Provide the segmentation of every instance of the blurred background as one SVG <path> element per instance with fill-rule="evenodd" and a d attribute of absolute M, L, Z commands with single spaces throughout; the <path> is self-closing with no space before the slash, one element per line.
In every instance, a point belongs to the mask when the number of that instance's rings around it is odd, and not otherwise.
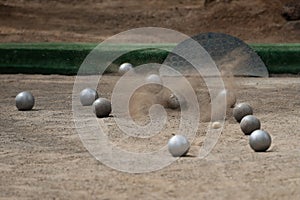
<path fill-rule="evenodd" d="M 126 30 L 139 27 L 151 26 L 168 28 L 176 30 L 191 36 L 203 32 L 223 32 L 241 38 L 247 42 L 256 43 L 281 43 L 300 42 L 300 28 L 299 15 L 300 1 L 282 0 L 170 0 L 70 0 L 0 0 L 0 42 L 99 42 L 113 35 Z"/>

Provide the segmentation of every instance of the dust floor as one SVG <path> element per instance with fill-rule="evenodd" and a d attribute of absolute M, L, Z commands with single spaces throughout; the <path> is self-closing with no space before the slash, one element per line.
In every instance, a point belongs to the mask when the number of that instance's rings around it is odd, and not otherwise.
<path fill-rule="evenodd" d="M 193 156 L 202 143 L 196 138 L 191 147 L 190 156 L 181 158 L 170 165 L 158 171 L 140 174 L 125 173 L 110 168 L 95 159 L 84 147 L 77 133 L 73 119 L 72 106 L 72 91 L 75 77 L 71 76 L 17 75 L 0 75 L 0 195 L 0 199 L 300 199 L 300 193 L 300 111 L 300 77 L 244 78 L 239 78 L 235 80 L 240 89 L 236 91 L 239 102 L 247 101 L 253 106 L 255 115 L 261 120 L 262 128 L 271 134 L 273 142 L 269 151 L 265 153 L 255 153 L 248 144 L 248 139 L 241 131 L 238 124 L 230 116 L 226 122 L 219 140 L 212 152 L 204 160 Z M 37 100 L 33 111 L 20 112 L 16 109 L 14 99 L 17 93 L 29 89 L 34 95 Z M 100 95 L 109 98 L 113 87 L 112 83 L 119 77 L 107 74 L 103 79 Z M 172 128 L 166 130 L 166 137 L 172 136 Z M 206 133 L 198 133 L 199 138 Z M 112 117 L 108 119 L 98 119 L 113 121 Z M 133 145 L 138 143 L 127 143 Z"/>

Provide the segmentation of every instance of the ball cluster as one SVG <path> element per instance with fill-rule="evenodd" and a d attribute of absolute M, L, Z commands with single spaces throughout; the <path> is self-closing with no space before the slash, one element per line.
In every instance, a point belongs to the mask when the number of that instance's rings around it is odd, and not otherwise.
<path fill-rule="evenodd" d="M 238 123 L 240 123 L 240 128 L 245 135 L 249 135 L 249 144 L 252 149 L 257 152 L 261 152 L 266 151 L 270 148 L 272 141 L 271 137 L 269 133 L 261 129 L 261 123 L 259 119 L 253 115 L 253 108 L 247 103 L 242 103 L 236 104 L 236 96 L 230 90 L 223 90 L 217 95 L 216 99 L 227 100 L 226 107 L 233 107 L 233 116 Z M 109 116 L 112 111 L 112 106 L 110 100 L 102 97 L 99 98 L 97 91 L 91 88 L 85 88 L 79 94 L 81 106 L 92 106 L 92 110 L 97 118 L 109 117 Z M 190 144 L 187 138 L 183 135 L 175 135 L 168 140 L 168 152 L 174 157 L 186 156 L 190 148 Z M 31 110 L 34 106 L 35 102 L 34 96 L 29 91 L 25 91 L 18 94 L 15 99 L 17 109 L 21 111 Z M 162 88 L 162 80 L 160 76 L 156 74 L 150 74 L 145 79 L 145 83 L 150 86 L 149 88 L 149 92 L 159 92 Z M 166 100 L 168 108 L 175 109 L 181 108 L 181 106 L 186 104 L 186 100 L 177 94 L 171 94 Z M 129 63 L 123 63 L 119 69 L 119 73 L 123 74 L 131 70 L 134 67 Z M 222 124 L 218 121 L 211 124 L 211 128 L 218 129 L 222 127 Z"/>
<path fill-rule="evenodd" d="M 251 106 L 249 104 L 245 103 L 240 103 L 235 106 L 233 110 L 233 115 L 237 122 L 240 122 L 240 127 L 242 131 L 245 135 L 250 135 L 249 140 L 249 144 L 252 149 L 257 152 L 267 151 L 271 145 L 271 137 L 268 132 L 264 131 L 265 130 L 260 130 L 261 126 L 260 120 L 256 117 L 253 114 L 253 110 Z"/>

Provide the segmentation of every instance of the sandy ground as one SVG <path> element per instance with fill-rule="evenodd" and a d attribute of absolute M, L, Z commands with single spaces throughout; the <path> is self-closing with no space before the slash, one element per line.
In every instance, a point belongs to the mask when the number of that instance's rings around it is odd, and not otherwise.
<path fill-rule="evenodd" d="M 239 87 L 237 91 L 239 102 L 247 101 L 254 107 L 255 115 L 262 121 L 262 128 L 270 132 L 273 142 L 268 153 L 254 153 L 248 145 L 248 139 L 241 131 L 238 124 L 229 116 L 221 136 L 212 152 L 204 159 L 198 159 L 196 155 L 206 133 L 204 127 L 208 126 L 207 120 L 203 120 L 187 157 L 183 157 L 164 169 L 154 172 L 142 174 L 132 174 L 116 171 L 104 165 L 88 153 L 78 136 L 73 119 L 72 106 L 72 90 L 75 77 L 54 75 L 50 76 L 34 75 L 0 75 L 0 199 L 219 199 L 300 199 L 300 184 L 299 113 L 300 81 L 299 77 L 245 78 L 234 79 Z M 158 0 L 145 1 L 127 0 L 100 1 L 94 0 L 53 0 L 49 1 L 33 0 L 0 0 L 0 42 L 99 42 L 119 32 L 138 27 L 155 26 L 173 29 L 191 36 L 203 32 L 222 32 L 239 37 L 247 42 L 277 43 L 300 42 L 299 22 L 288 22 L 281 16 L 283 4 L 290 0 L 219 0 L 204 7 L 204 1 Z M 141 151 L 158 148 L 153 144 L 163 145 L 178 127 L 178 111 L 166 110 L 170 118 L 166 131 L 149 142 L 142 140 L 125 140 L 114 124 L 114 117 L 98 120 L 112 125 L 109 131 L 109 139 L 124 149 Z M 26 112 L 17 111 L 14 100 L 17 93 L 24 90 L 29 90 L 35 95 L 36 103 L 34 110 Z M 109 98 L 118 76 L 106 75 L 99 88 L 101 96 Z M 147 118 L 139 118 L 137 122 L 143 124 Z M 201 101 L 201 85 L 198 93 Z M 134 113 L 141 110 L 135 108 Z M 202 111 L 204 118 L 207 113 Z M 137 105 L 143 105 L 138 100 Z M 208 99 L 203 97 L 204 103 Z"/>
<path fill-rule="evenodd" d="M 236 79 L 236 83 L 241 89 L 237 91 L 239 102 L 248 101 L 254 108 L 255 115 L 261 119 L 263 129 L 267 130 L 272 136 L 273 142 L 270 150 L 265 153 L 256 153 L 251 150 L 248 144 L 248 138 L 242 134 L 238 124 L 230 117 L 226 122 L 222 134 L 213 150 L 206 159 L 199 159 L 194 156 L 201 145 L 201 138 L 203 134 L 200 129 L 195 140 L 192 144 L 190 156 L 181 158 L 169 166 L 159 171 L 142 174 L 132 174 L 116 171 L 102 164 L 89 154 L 82 144 L 76 131 L 73 119 L 71 102 L 74 77 L 70 76 L 14 75 L 0 75 L 1 93 L 0 110 L 0 199 L 170 199 L 300 199 L 300 157 L 299 138 L 300 81 L 299 77 L 243 78 Z M 21 112 L 17 110 L 14 104 L 14 98 L 17 93 L 24 90 L 30 90 L 36 96 L 36 105 L 33 111 Z M 113 86 L 112 82 L 117 80 L 119 76 L 105 75 L 103 81 L 103 86 L 100 92 L 101 96 L 109 98 Z M 165 134 L 170 137 L 173 131 L 166 130 Z M 113 117 L 99 120 L 112 122 Z M 135 145 L 135 143 L 125 143 L 124 146 Z M 171 122 L 177 119 L 171 118 Z"/>
<path fill-rule="evenodd" d="M 179 0 L 125 0 L 53 0 L 49 1 L 33 0 L 0 0 L 0 42 L 99 42 L 113 35 L 133 28 L 144 27 L 159 27 L 168 28 L 179 31 L 190 36 L 205 32 L 223 32 L 240 38 L 248 42 L 274 43 L 295 42 L 300 42 L 300 37 L 299 22 L 288 22 L 281 15 L 283 11 L 283 5 L 292 0 L 217 0 L 205 6 L 204 5 L 204 0 L 189 0 L 185 1 Z"/>

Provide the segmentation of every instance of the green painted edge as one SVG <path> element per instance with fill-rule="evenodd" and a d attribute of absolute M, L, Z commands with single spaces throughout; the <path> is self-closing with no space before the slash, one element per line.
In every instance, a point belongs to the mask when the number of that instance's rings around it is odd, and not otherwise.
<path fill-rule="evenodd" d="M 300 72 L 300 43 L 292 43 L 288 44 L 252 44 L 250 45 L 256 52 L 261 58 L 267 67 L 269 72 L 269 73 L 278 74 L 288 73 L 293 74 L 299 74 Z"/>
<path fill-rule="evenodd" d="M 97 45 L 93 43 L 0 43 L 0 73 L 11 74 L 21 73 L 28 74 L 52 74 L 75 75 L 85 58 Z M 300 43 L 291 43 L 287 44 L 249 44 L 261 58 L 267 66 L 269 73 L 278 74 L 285 73 L 296 74 L 300 74 Z M 124 62 L 129 62 L 135 65 L 139 65 L 152 62 L 157 63 L 162 63 L 168 54 L 168 51 L 175 47 L 175 44 L 111 44 L 106 46 L 104 53 L 109 53 L 113 51 L 130 52 L 123 55 L 112 63 L 106 72 L 116 72 L 118 65 Z M 85 74 L 95 74 L 100 69 L 92 68 Z"/>

